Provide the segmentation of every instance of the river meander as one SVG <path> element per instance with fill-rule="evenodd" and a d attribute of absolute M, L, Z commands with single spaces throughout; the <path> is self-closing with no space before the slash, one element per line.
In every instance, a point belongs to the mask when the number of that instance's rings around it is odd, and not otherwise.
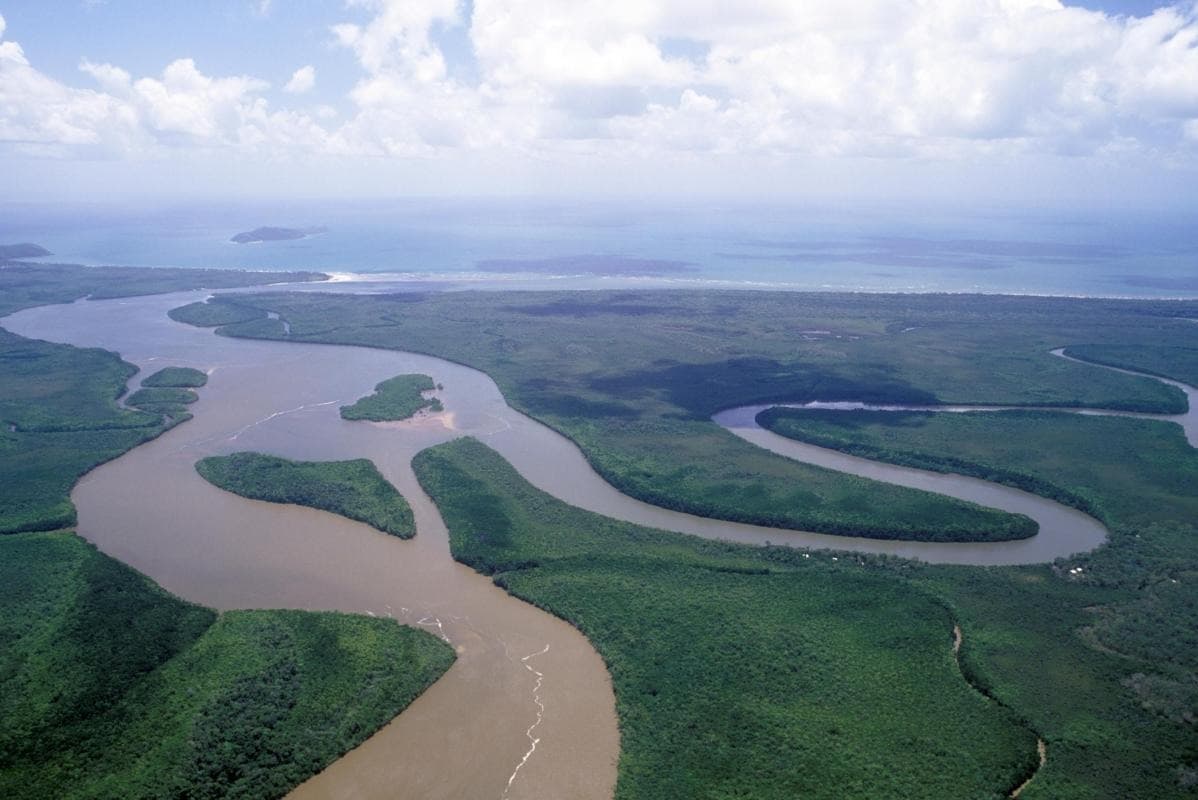
<path fill-rule="evenodd" d="M 203 292 L 35 307 L 4 318 L 3 325 L 19 335 L 116 351 L 147 374 L 165 365 L 194 366 L 211 374 L 191 421 L 89 473 L 73 490 L 81 535 L 185 598 L 221 609 L 276 607 L 331 609 L 388 616 L 446 637 L 459 652 L 457 664 L 388 727 L 293 793 L 299 798 L 418 797 L 602 798 L 612 795 L 619 749 L 612 688 L 601 658 L 575 628 L 503 593 L 486 578 L 451 560 L 444 523 L 412 474 L 410 459 L 423 448 L 466 434 L 477 437 L 503 454 L 531 483 L 573 505 L 626 521 L 713 538 L 900 555 L 933 562 L 987 565 L 1043 562 L 1097 547 L 1107 534 L 1095 519 L 1044 498 L 974 479 L 880 464 L 781 438 L 756 426 L 757 405 L 723 412 L 714 421 L 747 440 L 800 460 L 1030 515 L 1042 530 L 1029 540 L 984 544 L 915 543 L 821 535 L 710 520 L 663 509 L 626 497 L 601 479 L 570 440 L 508 407 L 494 382 L 482 372 L 428 356 L 354 347 L 232 339 L 168 320 L 167 310 L 204 297 Z M 192 467 L 200 457 L 252 449 L 298 459 L 370 458 L 413 506 L 418 534 L 404 542 L 328 513 L 248 500 L 213 488 Z M 383 379 L 416 371 L 441 382 L 444 412 L 401 423 L 373 424 L 341 421 L 337 408 L 367 394 Z"/>

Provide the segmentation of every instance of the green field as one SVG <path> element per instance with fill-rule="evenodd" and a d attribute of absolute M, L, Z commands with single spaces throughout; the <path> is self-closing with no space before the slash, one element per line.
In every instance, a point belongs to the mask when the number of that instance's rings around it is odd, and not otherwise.
<path fill-rule="evenodd" d="M 953 619 L 946 606 L 931 594 L 845 558 L 844 566 L 825 555 L 804 559 L 794 551 L 735 546 L 650 530 L 573 508 L 531 487 L 494 452 L 469 438 L 424 451 L 414 462 L 422 485 L 437 502 L 449 528 L 454 557 L 495 578 L 508 591 L 571 622 L 584 632 L 603 656 L 612 675 L 622 735 L 617 798 L 728 797 L 777 798 L 926 798 L 1001 797 L 1035 768 L 1035 735 L 1012 713 L 981 695 L 962 678 L 951 653 Z"/>
<path fill-rule="evenodd" d="M 428 375 L 410 374 L 397 376 L 377 384 L 373 394 L 363 397 L 350 406 L 341 406 L 340 411 L 341 417 L 348 420 L 391 421 L 406 419 L 425 409 L 435 412 L 443 410 L 440 401 L 435 398 L 425 398 L 422 393 L 434 391 L 437 387 Z"/>
<path fill-rule="evenodd" d="M 370 525 L 379 530 L 406 539 L 415 535 L 415 527 L 411 509 L 400 493 L 380 474 L 372 462 L 366 459 L 344 461 L 300 462 L 258 453 L 243 452 L 225 456 L 209 457 L 196 462 L 196 471 L 208 481 L 223 489 L 253 499 L 301 505 L 332 512 Z"/>
<path fill-rule="evenodd" d="M 339 614 L 290 611 L 237 611 L 221 615 L 170 596 L 141 575 L 102 554 L 72 534 L 15 534 L 0 541 L 0 797 L 34 800 L 46 798 L 280 797 L 384 725 L 444 672 L 455 659 L 451 648 L 430 634 L 385 620 Z"/>

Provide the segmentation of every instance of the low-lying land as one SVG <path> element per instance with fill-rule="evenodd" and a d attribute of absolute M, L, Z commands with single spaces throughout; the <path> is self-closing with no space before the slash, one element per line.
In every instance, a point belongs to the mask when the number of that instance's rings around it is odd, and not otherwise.
<path fill-rule="evenodd" d="M 100 553 L 69 532 L 23 533 L 72 525 L 76 515 L 67 493 L 81 474 L 155 436 L 186 417 L 119 408 L 116 401 L 135 368 L 113 353 L 25 339 L 0 329 L 0 531 L 11 535 L 0 537 L 0 797 L 15 798 L 279 797 L 381 727 L 446 670 L 454 658 L 452 650 L 433 636 L 386 621 L 342 615 L 284 611 L 230 612 L 221 616 L 167 594 L 143 576 Z M 197 384 L 196 375 L 167 368 L 167 382 Z M 159 385 L 144 392 L 180 391 Z"/>
<path fill-rule="evenodd" d="M 1198 457 L 1178 425 L 1152 420 L 1114 417 L 1093 417 L 1068 413 L 1029 410 L 967 413 L 856 411 L 773 408 L 759 415 L 758 422 L 778 434 L 867 458 L 942 472 L 955 472 L 1005 484 L 1056 499 L 1100 518 L 1110 526 L 1131 521 L 1141 525 L 1198 518 Z"/>
<path fill-rule="evenodd" d="M 920 571 L 979 632 L 970 645 L 971 658 L 997 692 L 1026 713 L 1049 738 L 1051 766 L 1074 773 L 1079 785 L 1069 796 L 1169 797 L 1194 784 L 1198 747 L 1192 728 L 1198 719 L 1198 612 L 1195 585 L 1198 574 L 1198 456 L 1177 425 L 1160 421 L 1027 411 L 959 414 L 776 410 L 764 415 L 763 422 L 781 434 L 885 461 L 975 475 L 1049 495 L 1095 514 L 1113 530 L 1108 546 L 1048 569 L 993 570 L 927 569 Z"/>
<path fill-rule="evenodd" d="M 1198 387 L 1198 346 L 1124 344 L 1104 344 L 1100 345 L 1071 345 L 1064 350 L 1066 355 L 1100 364 L 1152 374 L 1176 380 Z"/>
<path fill-rule="evenodd" d="M 1106 372 L 1088 383 L 1079 376 L 1093 369 L 1050 356 L 1049 351 L 1072 326 L 1097 336 L 1099 319 L 1140 331 L 1157 318 L 1138 307 L 1091 317 L 1047 303 L 1023 302 L 1006 311 L 1009 298 L 995 299 L 999 314 L 970 298 L 933 298 L 946 309 L 917 298 L 865 297 L 673 292 L 669 293 L 524 294 L 349 296 L 323 295 L 239 295 L 188 308 L 248 308 L 277 314 L 291 326 L 286 334 L 279 319 L 271 330 L 233 323 L 218 330 L 229 335 L 387 347 L 428 353 L 477 367 L 493 376 L 511 404 L 573 438 L 599 474 L 625 493 L 662 506 L 717 518 L 830 533 L 940 541 L 1014 539 L 1034 533 L 1031 521 L 933 495 L 846 476 L 789 461 L 740 440 L 711 421 L 709 415 L 725 407 L 764 400 L 856 399 L 903 402 L 967 401 L 1059 403 L 1173 409 L 1184 407 L 1184 395 L 1154 382 Z M 837 332 L 825 339 L 796 346 L 796 331 L 810 328 Z M 899 334 L 920 316 L 938 321 L 935 333 Z M 1002 367 L 996 371 L 980 369 L 970 350 L 980 349 Z M 999 336 L 981 337 L 985 324 L 998 326 Z M 994 341 L 1016 348 L 1019 358 L 1001 351 Z M 978 394 L 960 396 L 962 385 Z M 1162 315 L 1163 325 L 1180 324 Z"/>
<path fill-rule="evenodd" d="M 196 463 L 196 471 L 208 481 L 225 490 L 253 499 L 301 505 L 336 513 L 368 524 L 379 530 L 406 539 L 415 535 L 412 510 L 400 493 L 380 474 L 372 462 L 366 459 L 342 461 L 301 462 L 253 452 L 241 452 L 230 455 L 204 458 Z"/>
<path fill-rule="evenodd" d="M 146 377 L 141 383 L 141 387 L 160 388 L 197 388 L 206 386 L 208 375 L 200 370 L 188 367 L 165 367 Z"/>
<path fill-rule="evenodd" d="M 642 292 L 638 293 L 405 295 L 361 297 L 276 295 L 239 296 L 237 301 L 274 312 L 289 321 L 291 339 L 409 349 L 449 358 L 488 371 L 512 404 L 571 436 L 608 480 L 642 498 L 670 497 L 678 508 L 733 517 L 756 497 L 760 508 L 811 519 L 822 497 L 787 498 L 795 487 L 819 486 L 819 476 L 722 433 L 707 416 L 724 407 L 772 400 L 855 399 L 879 401 L 1093 406 L 1171 412 L 1185 408 L 1182 393 L 1156 383 L 1053 357 L 1049 351 L 1076 342 L 1106 346 L 1195 347 L 1198 303 L 947 296 L 876 296 Z M 957 615 L 966 635 L 961 660 L 971 675 L 1048 741 L 1048 762 L 1021 797 L 1182 797 L 1198 770 L 1190 712 L 1183 700 L 1196 671 L 1162 672 L 1158 655 L 1175 664 L 1193 664 L 1198 643 L 1176 624 L 1176 605 L 1194 594 L 1193 515 L 1174 503 L 1194 492 L 1172 483 L 1173 501 L 1152 504 L 1160 519 L 1106 517 L 1113 539 L 1096 553 L 1059 566 L 991 569 L 936 567 L 853 557 L 859 568 L 900 579 L 939 598 Z M 1128 451 L 1145 446 L 1134 432 L 1121 448 L 1109 448 L 1097 428 L 1084 428 L 1051 442 L 1058 460 L 1085 452 L 1113 478 L 1084 494 L 1045 473 L 1040 478 L 1104 508 L 1116 496 L 1130 508 L 1144 482 L 1121 487 L 1114 479 Z M 878 495 L 860 511 L 891 530 L 920 519 Z M 555 611 L 571 619 L 605 583 L 598 581 L 555 596 Z M 1127 640 L 1116 650 L 1094 632 L 1114 619 Z M 487 557 L 504 568 L 544 559 L 533 552 Z M 1129 365 L 1180 377 L 1180 362 L 1164 352 L 1165 364 Z M 695 731 L 671 725 L 659 735 L 689 742 Z M 1014 464 L 978 461 L 989 469 L 1032 474 Z M 483 524 L 487 538 L 504 536 L 504 528 Z M 1030 431 L 1025 456 L 1041 449 Z M 1153 646 L 1131 646 L 1135 630 Z M 225 334 L 258 335 L 232 325 Z M 706 757 L 723 751 L 715 739 Z"/>
<path fill-rule="evenodd" d="M 137 369 L 106 350 L 78 348 L 25 339 L 0 329 L 0 478 L 4 500 L 0 508 L 0 533 L 33 530 L 49 530 L 74 525 L 76 513 L 67 495 L 77 479 L 87 471 L 160 434 L 171 424 L 161 413 L 118 408 L 116 401 Z"/>
<path fill-rule="evenodd" d="M 340 407 L 340 416 L 346 420 L 393 421 L 406 419 L 425 409 L 435 412 L 442 411 L 442 405 L 437 398 L 425 398 L 424 393 L 433 391 L 437 388 L 430 376 L 418 374 L 397 376 L 377 384 L 373 394 L 361 398 L 352 405 Z"/>
<path fill-rule="evenodd" d="M 369 736 L 403 709 L 451 665 L 454 651 L 432 635 L 385 620 L 339 614 L 290 611 L 243 611 L 221 614 L 183 602 L 69 533 L 14 535 L 0 539 L 0 729 L 0 797 L 35 800 L 44 798 L 279 797 Z"/>
<path fill-rule="evenodd" d="M 493 576 L 499 586 L 579 626 L 602 654 L 613 676 L 622 739 L 617 798 L 697 797 L 812 798 L 998 797 L 1016 786 L 1036 766 L 1035 736 L 1016 716 L 972 689 L 962 678 L 951 655 L 953 618 L 942 602 L 904 582 L 859 566 L 843 567 L 825 554 L 810 557 L 782 548 L 759 549 L 701 540 L 643 528 L 571 507 L 531 487 L 495 453 L 475 440 L 461 440 L 420 453 L 415 462 L 418 478 L 445 515 L 455 558 Z"/>
<path fill-rule="evenodd" d="M 311 272 L 260 272 L 233 270 L 176 268 L 92 267 L 70 264 L 35 264 L 16 261 L 0 263 L 0 317 L 24 308 L 51 303 L 65 303 L 84 298 L 103 299 L 202 289 L 226 289 L 278 283 L 327 280 L 327 274 Z"/>

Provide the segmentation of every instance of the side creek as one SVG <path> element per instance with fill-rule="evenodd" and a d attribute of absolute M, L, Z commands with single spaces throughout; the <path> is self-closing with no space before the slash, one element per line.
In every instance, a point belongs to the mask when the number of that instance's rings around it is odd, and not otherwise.
<path fill-rule="evenodd" d="M 885 465 L 785 439 L 755 425 L 761 405 L 723 411 L 713 419 L 738 436 L 788 457 L 884 481 L 920 488 L 1033 517 L 1042 531 L 1028 540 L 987 544 L 914 543 L 823 535 L 712 520 L 663 509 L 625 496 L 601 479 L 571 441 L 509 407 L 486 374 L 435 357 L 355 347 L 234 339 L 169 321 L 167 310 L 207 296 L 203 292 L 34 307 L 5 318 L 2 325 L 23 336 L 116 351 L 143 370 L 134 381 L 165 365 L 192 366 L 210 373 L 191 421 L 89 473 L 73 490 L 81 535 L 184 598 L 221 609 L 286 607 L 367 613 L 426 628 L 453 644 L 459 655 L 454 667 L 389 726 L 294 792 L 296 798 L 461 798 L 609 798 L 614 788 L 619 742 L 611 683 L 601 658 L 575 628 L 512 597 L 450 557 L 447 533 L 436 508 L 418 485 L 409 462 L 418 451 L 459 436 L 474 435 L 498 451 L 531 483 L 573 505 L 630 522 L 712 538 L 901 555 L 931 562 L 988 565 L 1044 562 L 1099 546 L 1107 532 L 1094 518 L 1041 497 L 969 478 Z M 307 461 L 369 457 L 414 507 L 418 536 L 405 542 L 325 512 L 248 500 L 211 487 L 193 471 L 196 459 L 240 450 L 255 450 Z M 373 424 L 340 420 L 337 408 L 371 392 L 376 383 L 400 373 L 426 373 L 445 388 L 437 394 L 446 411 L 399 423 Z M 1192 404 L 1186 432 L 1195 430 Z"/>

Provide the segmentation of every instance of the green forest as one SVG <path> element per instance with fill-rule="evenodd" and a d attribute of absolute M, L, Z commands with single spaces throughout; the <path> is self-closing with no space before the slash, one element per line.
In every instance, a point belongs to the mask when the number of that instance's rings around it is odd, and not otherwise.
<path fill-rule="evenodd" d="M 439 506 L 449 528 L 453 557 L 487 574 L 507 591 L 575 624 L 599 650 L 612 674 L 622 739 L 616 797 L 912 798 L 1002 797 L 1035 768 L 1035 735 L 1018 716 L 982 695 L 963 680 L 951 654 L 953 615 L 940 599 L 843 554 L 805 555 L 782 548 L 749 548 L 647 529 L 571 507 L 531 487 L 497 454 L 473 439 L 464 439 L 421 452 L 414 461 L 421 484 Z"/>
<path fill-rule="evenodd" d="M 425 409 L 435 412 L 443 410 L 440 401 L 435 398 L 425 398 L 423 393 L 435 391 L 437 387 L 430 376 L 418 374 L 397 376 L 377 384 L 373 394 L 361 398 L 352 405 L 340 407 L 340 416 L 346 420 L 393 421 L 406 419 Z"/>
<path fill-rule="evenodd" d="M 381 531 L 405 539 L 415 536 L 415 527 L 411 508 L 403 497 L 378 471 L 372 462 L 366 459 L 342 461 L 300 462 L 259 453 L 242 452 L 229 455 L 204 458 L 196 463 L 196 471 L 208 481 L 222 489 L 253 499 L 300 505 L 331 512 L 368 524 Z"/>
<path fill-rule="evenodd" d="M 0 537 L 0 711 L 0 796 L 14 800 L 195 797 L 278 798 L 378 730 L 436 680 L 455 660 L 452 649 L 433 635 L 386 620 L 340 614 L 291 611 L 232 611 L 220 615 L 167 594 L 142 575 L 100 553 L 72 533 L 40 533 Z"/>
<path fill-rule="evenodd" d="M 186 415 L 176 411 L 176 419 L 167 420 L 158 409 L 136 410 L 119 408 L 116 401 L 137 369 L 106 350 L 79 348 L 26 339 L 0 329 L 0 483 L 4 488 L 0 516 L 0 533 L 34 530 L 50 530 L 74 525 L 76 513 L 67 495 L 78 478 L 91 469 L 156 436 Z"/>
<path fill-rule="evenodd" d="M 1142 369 L 1182 376 L 1177 347 L 1193 347 L 1198 303 L 998 297 L 685 292 L 525 293 L 353 297 L 273 294 L 238 297 L 287 319 L 293 339 L 408 349 L 449 358 L 489 372 L 512 404 L 572 437 L 604 476 L 631 494 L 646 498 L 673 480 L 682 488 L 673 506 L 702 512 L 707 502 L 734 494 L 739 480 L 775 509 L 787 492 L 810 484 L 811 472 L 726 435 L 707 416 L 721 408 L 754 402 L 853 399 L 880 401 L 1088 406 L 1175 413 L 1185 408 L 1183 393 L 1152 381 L 1055 358 L 1049 351 L 1073 342 L 1137 348 L 1160 362 Z M 1048 743 L 1048 761 L 1021 798 L 1183 797 L 1198 775 L 1191 697 L 1198 646 L 1177 621 L 1190 626 L 1191 612 L 1176 607 L 1194 595 L 1193 518 L 1180 506 L 1159 501 L 1143 504 L 1160 518 L 1102 516 L 1112 530 L 1111 542 L 1091 555 L 1043 567 L 1003 568 L 930 567 L 894 560 L 851 557 L 859 566 L 930 593 L 955 615 L 966 635 L 961 659 L 970 676 Z M 973 459 L 988 476 L 1017 475 L 1030 487 L 1095 510 L 1136 505 L 1145 481 L 1092 487 L 1022 466 L 1011 460 Z M 1093 427 L 1045 438 L 1045 446 L 1024 449 L 1099 466 L 1115 477 L 1133 445 L 1108 450 L 1106 433 Z M 468 564 L 504 572 L 543 564 L 543 555 L 503 547 L 483 557 L 474 548 L 456 550 Z M 860 511 L 880 527 L 896 529 L 920 519 L 881 499 Z M 485 516 L 483 502 L 471 510 L 483 514 L 482 541 L 503 540 L 507 528 Z M 920 448 L 920 463 L 969 458 L 962 450 Z M 568 620 L 576 617 L 563 603 L 586 604 L 594 587 L 578 588 L 553 609 Z M 1194 496 L 1193 487 L 1173 481 L 1163 490 L 1175 500 Z M 1121 632 L 1118 646 L 1098 637 L 1108 624 Z M 635 471 L 638 480 L 624 484 L 612 473 Z M 787 513 L 811 516 L 810 505 Z M 807 329 L 827 332 L 804 339 Z"/>
<path fill-rule="evenodd" d="M 178 400 L 191 400 L 207 378 L 197 370 L 168 367 L 143 380 L 143 406 L 126 409 L 117 404 L 136 368 L 113 353 L 25 339 L 0 328 L 0 534 L 0 605 L 0 797 L 17 798 L 279 797 L 376 731 L 441 675 L 455 659 L 451 649 L 434 636 L 387 621 L 339 614 L 284 611 L 236 611 L 220 615 L 172 596 L 135 571 L 102 554 L 66 529 L 76 522 L 68 492 L 82 474 L 189 418 Z M 92 294 L 114 296 L 207 286 L 237 286 L 265 279 L 256 273 L 6 265 L 0 272 L 0 312 Z"/>
<path fill-rule="evenodd" d="M 197 369 L 186 367 L 165 367 L 146 377 L 141 383 L 141 387 L 156 388 L 197 388 L 205 386 L 208 378 L 207 374 Z"/>
<path fill-rule="evenodd" d="M 273 333 L 232 325 L 219 329 L 226 334 L 404 349 L 458 361 L 491 374 L 510 404 L 572 438 L 601 476 L 629 495 L 667 507 L 712 517 L 782 527 L 889 538 L 976 540 L 1017 538 L 1031 534 L 1030 522 L 909 490 L 868 482 L 792 462 L 738 439 L 709 420 L 712 413 L 731 406 L 765 401 L 858 400 L 874 402 L 1044 404 L 1103 407 L 1172 413 L 1185 409 L 1185 395 L 1175 388 L 1057 358 L 1050 351 L 1071 341 L 1139 342 L 1182 341 L 1196 334 L 1182 316 L 1193 313 L 1194 302 L 914 295 L 856 295 L 749 292 L 648 292 L 415 294 L 356 296 L 305 294 L 237 295 L 235 303 L 278 314 L 290 327 Z M 209 305 L 234 302 L 217 296 Z"/>
<path fill-rule="evenodd" d="M 1184 798 L 1197 786 L 1198 630 L 1194 455 L 1175 425 L 1162 422 L 1022 411 L 991 414 L 771 414 L 762 420 L 779 431 L 886 460 L 973 474 L 1050 495 L 1097 515 L 1111 530 L 1111 541 L 1092 553 L 1040 566 L 991 568 L 933 566 L 891 558 L 710 542 L 624 524 L 567 506 L 531 488 L 494 452 L 468 439 L 417 456 L 418 476 L 447 519 L 454 556 L 516 595 L 576 624 L 600 650 L 613 676 L 622 735 L 618 797 L 1001 797 L 1032 776 L 1020 798 Z M 859 487 L 845 476 L 804 468 L 729 436 L 708 418 L 722 408 L 755 402 L 848 399 L 934 403 L 1050 404 L 1177 412 L 1186 401 L 1175 388 L 1050 356 L 1051 350 L 1184 379 L 1198 332 L 1181 317 L 1198 317 L 1198 303 L 954 296 L 870 296 L 708 292 L 480 293 L 393 296 L 237 295 L 236 304 L 255 311 L 221 333 L 407 349 L 445 357 L 488 371 L 512 404 L 572 437 L 599 471 L 630 494 L 732 518 L 772 515 L 832 524 L 852 516 L 881 535 L 943 536 L 958 518 L 953 507 Z M 25 373 L 17 402 L 0 395 L 9 435 L 111 430 L 152 436 L 167 420 L 115 405 L 130 369 L 109 353 L 37 351 L 45 343 L 9 342 L 63 360 L 63 370 Z M 266 709 L 290 696 L 277 679 L 287 669 L 269 666 L 221 696 L 256 697 Z M 106 388 L 70 378 L 85 363 Z M 964 634 L 959 666 L 951 651 L 955 624 Z M 1047 763 L 1037 770 L 1036 738 L 1047 744 Z M 0 541 L 55 539 L 60 534 L 23 534 Z M 982 515 L 970 538 L 994 534 Z M 71 413 L 46 415 L 44 397 Z M 22 355 L 1 367 L 19 374 Z"/>

